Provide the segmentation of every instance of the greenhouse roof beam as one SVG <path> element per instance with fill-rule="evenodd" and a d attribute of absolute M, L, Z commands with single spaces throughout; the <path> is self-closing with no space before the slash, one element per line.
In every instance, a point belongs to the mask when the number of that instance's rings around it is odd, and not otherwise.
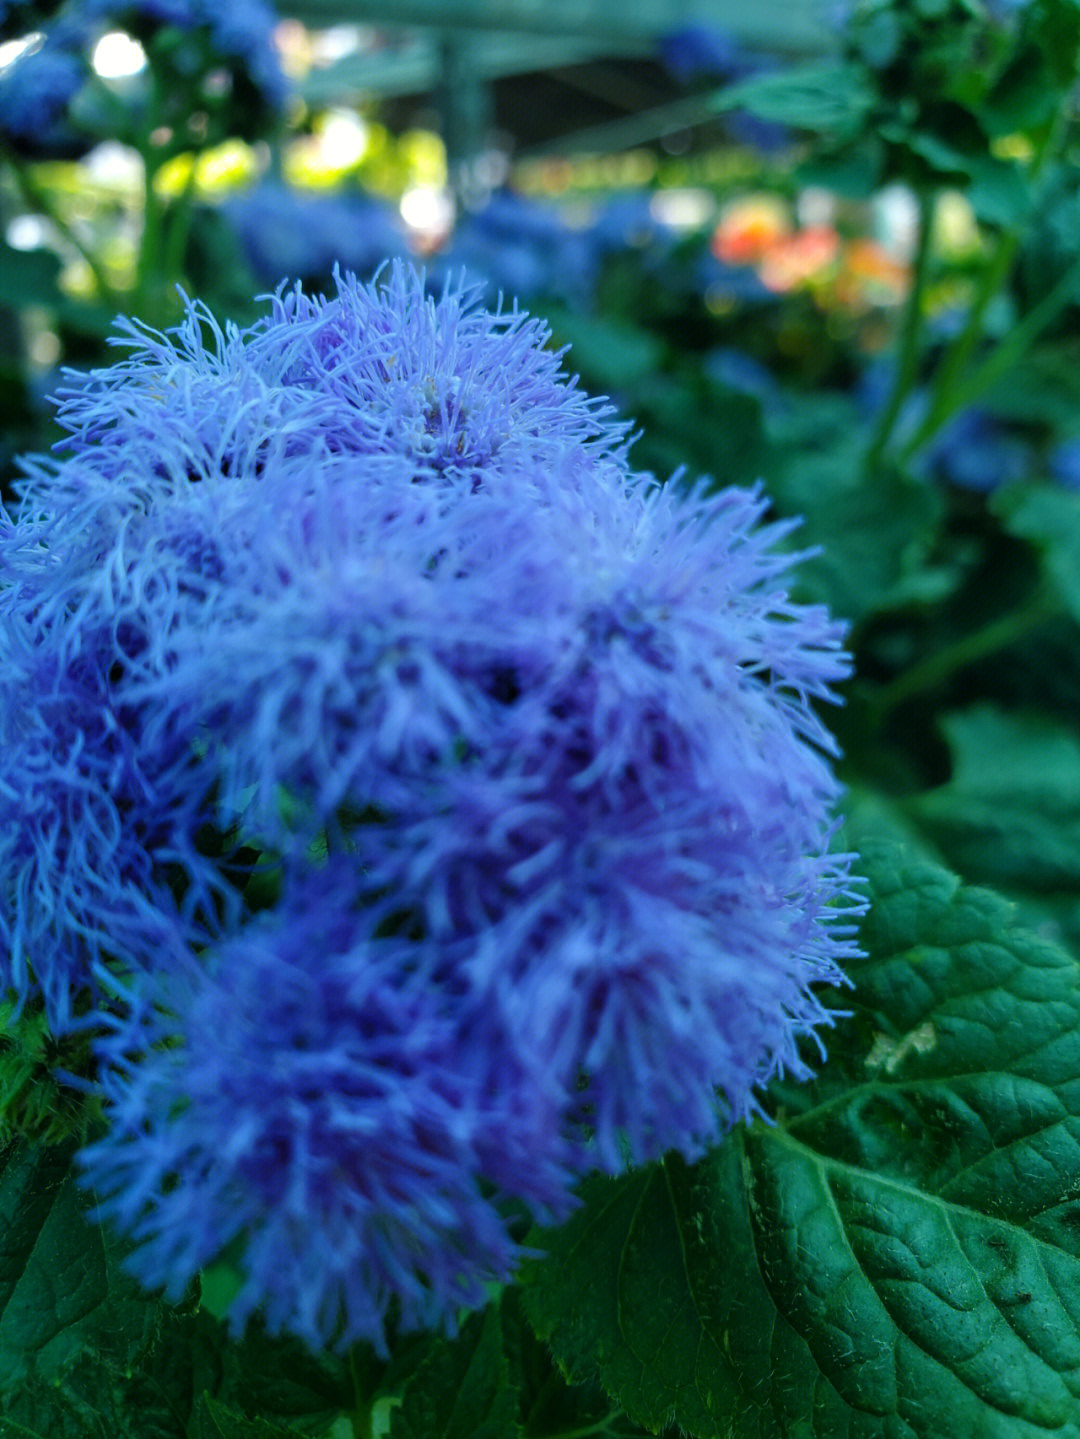
<path fill-rule="evenodd" d="M 728 32 L 743 43 L 790 52 L 815 51 L 830 48 L 835 39 L 827 22 L 825 0 L 757 0 L 751 5 L 742 0 L 622 0 L 615 6 L 608 0 L 487 0 L 306 0 L 300 2 L 281 7 L 312 27 L 354 22 L 373 24 L 510 31 L 561 36 L 567 39 L 593 38 L 614 54 L 626 40 L 639 41 L 692 25 L 704 25 Z"/>
<path fill-rule="evenodd" d="M 442 61 L 439 34 L 416 31 L 402 44 L 389 49 L 348 56 L 324 68 L 313 70 L 299 85 L 306 102 L 313 105 L 339 103 L 343 95 L 387 96 L 409 94 L 431 90 L 440 80 Z M 477 77 L 490 80 L 523 73 L 585 63 L 605 56 L 605 47 L 590 39 L 568 41 L 554 37 L 493 34 L 483 37 L 483 44 L 478 47 L 473 61 Z M 647 39 L 624 41 L 619 53 L 629 57 L 651 53 Z"/>

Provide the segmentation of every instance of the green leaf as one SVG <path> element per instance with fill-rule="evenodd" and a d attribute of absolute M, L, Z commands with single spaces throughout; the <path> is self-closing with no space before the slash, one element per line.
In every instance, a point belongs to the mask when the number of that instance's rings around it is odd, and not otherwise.
<path fill-rule="evenodd" d="M 922 159 L 933 173 L 943 178 L 955 179 L 969 175 L 972 156 L 970 146 L 963 146 L 957 143 L 957 137 L 927 129 L 914 128 L 903 121 L 890 122 L 879 125 L 879 133 L 892 143 L 903 146 Z"/>
<path fill-rule="evenodd" d="M 905 29 L 900 15 L 895 10 L 885 9 L 868 18 L 859 31 L 857 38 L 859 53 L 864 62 L 872 68 L 884 70 L 891 65 L 901 52 L 905 41 Z"/>
<path fill-rule="evenodd" d="M 1080 622 L 1080 493 L 1049 485 L 1018 485 L 1002 489 L 992 497 L 991 506 L 1009 534 L 1031 541 L 1042 552 L 1045 569 L 1052 579 L 1069 614 Z"/>
<path fill-rule="evenodd" d="M 1030 713 L 1009 713 L 985 703 L 940 719 L 952 755 L 953 765 L 950 781 L 908 802 L 908 808 L 952 864 L 975 880 L 1013 889 L 1052 890 L 1080 884 L 1080 742 L 1073 728 L 1051 717 Z"/>
<path fill-rule="evenodd" d="M 995 416 L 1025 424 L 1040 424 L 1048 426 L 1058 435 L 1067 435 L 1074 430 L 1080 417 L 1080 347 L 1074 339 L 1048 341 L 1028 353 L 1020 370 L 1012 370 L 986 393 L 983 403 Z"/>
<path fill-rule="evenodd" d="M 874 91 L 862 67 L 849 63 L 814 63 L 752 77 L 723 88 L 713 98 L 713 108 L 720 112 L 735 109 L 744 109 L 760 118 L 831 136 L 854 137 L 870 114 L 875 102 Z"/>
<path fill-rule="evenodd" d="M 271 1335 L 257 1318 L 248 1323 L 239 1341 L 225 1346 L 223 1329 L 219 1342 L 224 1355 L 224 1370 L 221 1382 L 213 1391 L 215 1397 L 248 1415 L 267 1417 L 313 1434 L 323 1432 L 335 1416 L 352 1408 L 355 1396 L 346 1358 L 335 1353 L 311 1351 L 300 1339 L 287 1335 Z"/>
<path fill-rule="evenodd" d="M 191 1439 L 307 1439 L 305 1431 L 261 1418 L 249 1418 L 203 1393 L 195 1410 L 195 1425 L 191 1433 Z"/>
<path fill-rule="evenodd" d="M 800 166 L 800 182 L 810 186 L 819 186 L 830 189 L 845 198 L 868 199 L 883 186 L 887 158 L 884 143 L 876 133 L 860 137 L 857 146 L 842 144 L 835 148 L 821 149 L 816 153 L 808 156 Z"/>
<path fill-rule="evenodd" d="M 550 309 L 546 312 L 557 346 L 571 346 L 563 364 L 570 372 L 580 372 L 592 389 L 620 391 L 657 371 L 663 361 L 663 344 L 656 336 L 633 324 L 590 316 L 581 316 L 568 311 Z"/>
<path fill-rule="evenodd" d="M 979 117 L 989 135 L 994 138 L 1023 130 L 1031 130 L 1053 118 L 1061 101 L 1052 75 L 1044 64 L 1041 49 L 1033 44 L 1025 44 L 1019 48 L 1002 74 L 998 77 L 979 112 Z"/>
<path fill-rule="evenodd" d="M 147 1340 L 154 1315 L 138 1285 L 119 1270 L 119 1253 L 101 1227 L 86 1220 L 88 1197 L 76 1186 L 70 1168 L 72 1145 L 46 1147 L 18 1142 L 0 1152 L 0 1372 L 10 1386 L 32 1371 L 47 1379 L 58 1378 L 88 1345 L 116 1354 Z"/>
<path fill-rule="evenodd" d="M 864 443 L 855 414 L 845 411 L 847 426 L 818 437 L 795 437 L 787 448 L 787 458 L 767 475 L 766 488 L 783 514 L 804 517 L 805 523 L 794 538 L 798 548 L 818 547 L 818 553 L 798 567 L 797 581 L 810 595 L 852 621 L 891 609 L 939 601 L 955 587 L 960 575 L 933 562 L 932 553 L 945 506 L 940 489 L 916 482 L 894 469 L 883 467 L 870 478 L 862 478 Z M 784 439 L 780 433 L 773 435 L 779 452 Z"/>
<path fill-rule="evenodd" d="M 297 1339 L 268 1336 L 257 1320 L 249 1324 L 240 1342 L 229 1343 L 223 1326 L 205 1310 L 198 1310 L 195 1290 L 186 1305 L 169 1305 L 144 1290 L 120 1268 L 125 1251 L 108 1229 L 86 1218 L 93 1198 L 75 1184 L 70 1165 L 74 1145 L 43 1146 L 17 1142 L 0 1151 L 0 1418 L 0 1439 L 9 1439 L 4 1420 L 55 1439 L 191 1439 L 195 1411 L 204 1392 L 250 1419 L 262 1418 L 288 1432 L 320 1433 L 353 1402 L 354 1393 L 343 1357 L 313 1354 Z"/>
<path fill-rule="evenodd" d="M 724 484 L 753 484 L 768 466 L 770 453 L 762 421 L 762 405 L 757 397 L 729 388 L 704 376 L 683 371 L 676 375 L 660 374 L 647 378 L 625 393 L 622 408 L 643 430 L 630 453 L 634 465 L 666 479 L 682 466 L 688 467 L 689 481 L 708 474 Z"/>
<path fill-rule="evenodd" d="M 34 304 L 43 305 L 55 304 L 58 297 L 58 278 L 62 267 L 59 259 L 52 251 L 41 249 L 25 251 L 16 249 L 0 240 L 0 304 L 18 309 Z"/>
<path fill-rule="evenodd" d="M 401 1405 L 392 1411 L 389 1439 L 512 1439 L 521 1432 L 518 1420 L 518 1391 L 512 1383 L 508 1361 L 504 1350 L 499 1305 L 493 1304 L 483 1311 L 469 1316 L 454 1341 L 437 1340 L 404 1389 Z"/>
<path fill-rule="evenodd" d="M 520 1291 L 515 1287 L 504 1290 L 500 1300 L 504 1345 L 509 1364 L 511 1381 L 518 1389 L 520 1414 L 526 1435 L 602 1434 L 606 1423 L 614 1419 L 612 1402 L 600 1384 L 594 1381 L 583 1385 L 569 1385 L 561 1374 L 548 1346 L 538 1340 L 524 1313 Z"/>
<path fill-rule="evenodd" d="M 989 891 L 971 889 L 906 847 L 862 834 L 860 847 L 874 905 L 861 933 L 868 957 L 855 967 L 851 1017 L 831 1037 L 829 1061 L 811 1084 L 774 1087 L 775 1124 L 741 1129 L 692 1168 L 674 1156 L 615 1180 L 595 1179 L 583 1186 L 584 1207 L 561 1229 L 536 1238 L 549 1252 L 527 1270 L 523 1292 L 527 1313 L 573 1379 L 599 1378 L 632 1418 L 654 1429 L 673 1421 L 698 1439 L 959 1439 L 1078 1439 L 1080 1422 L 1080 968 L 1070 955 L 1016 926 L 1010 906 Z"/>
<path fill-rule="evenodd" d="M 100 1105 L 54 1077 L 54 1067 L 86 1076 L 93 1072 L 91 1042 L 85 1033 L 65 1036 L 58 1040 L 52 1036 L 41 1002 L 32 1000 L 25 1005 L 17 1021 L 13 1021 L 14 1001 L 0 1002 L 0 1137 L 52 1144 L 84 1138 L 99 1116 Z"/>
<path fill-rule="evenodd" d="M 978 220 L 1005 228 L 1027 221 L 1032 212 L 1033 198 L 1031 184 L 1018 165 L 983 153 L 969 163 L 968 169 L 971 179 L 965 194 Z"/>

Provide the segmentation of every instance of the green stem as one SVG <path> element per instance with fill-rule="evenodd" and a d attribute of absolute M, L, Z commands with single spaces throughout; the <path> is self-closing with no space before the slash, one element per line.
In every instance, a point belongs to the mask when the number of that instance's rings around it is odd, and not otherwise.
<path fill-rule="evenodd" d="M 1059 598 L 1046 586 L 1037 588 L 1027 604 L 998 618 L 946 645 L 867 696 L 871 727 L 877 730 L 896 708 L 918 695 L 938 687 L 959 670 L 1011 646 L 1062 612 Z"/>
<path fill-rule="evenodd" d="M 101 262 L 57 208 L 46 188 L 38 184 L 30 168 L 20 158 L 9 151 L 6 156 L 19 189 L 29 207 L 48 220 L 60 235 L 73 247 L 89 268 L 102 300 L 111 305 L 120 306 L 120 293 L 111 284 Z"/>
<path fill-rule="evenodd" d="M 954 386 L 950 393 L 943 392 L 916 432 L 902 449 L 899 459 L 905 460 L 930 439 L 953 416 L 984 394 L 1001 378 L 1017 365 L 1045 329 L 1075 297 L 1080 286 L 1080 259 L 1077 259 L 1050 291 L 968 375 L 966 380 Z"/>
<path fill-rule="evenodd" d="M 163 215 L 163 209 L 154 187 L 154 157 L 148 145 L 141 151 L 144 169 L 143 204 L 143 227 L 137 264 L 135 310 L 145 319 L 152 323 L 155 317 L 146 313 L 154 286 L 154 279 L 159 269 Z"/>
<path fill-rule="evenodd" d="M 352 1383 L 355 1404 L 349 1416 L 353 1439 L 371 1439 L 373 1427 L 373 1417 L 374 1401 L 365 1393 L 361 1393 L 362 1386 L 357 1367 L 355 1350 L 350 1350 L 348 1357 L 350 1376 Z"/>
<path fill-rule="evenodd" d="M 197 154 L 193 153 L 191 159 L 191 167 L 183 189 L 171 207 L 163 258 L 163 276 L 171 288 L 182 281 L 182 273 L 187 241 L 190 231 L 196 187 Z"/>
<path fill-rule="evenodd" d="M 1060 297 L 1053 306 L 1048 306 L 1049 295 L 964 382 L 962 378 L 983 335 L 983 327 L 987 309 L 1008 278 L 1021 243 L 1023 225 L 1018 225 L 1002 233 L 993 256 L 983 269 L 962 330 L 949 345 L 932 381 L 929 409 L 914 436 L 903 446 L 899 459 L 906 460 L 939 431 L 945 423 L 991 385 L 1036 337 L 1033 331 L 1020 347 L 1015 343 L 1018 330 L 1029 330 L 1032 317 L 1041 315 L 1035 331 L 1043 329 L 1064 302 Z M 1061 141 L 1064 133 L 1062 116 L 1048 129 L 1030 163 L 1029 178 L 1034 182 Z M 988 368 L 990 361 L 1007 346 L 1007 355 L 992 370 Z"/>
<path fill-rule="evenodd" d="M 934 377 L 929 410 L 920 430 L 936 431 L 954 412 L 950 407 L 959 378 L 964 372 L 983 333 L 983 324 L 987 308 L 1007 277 L 1019 247 L 1020 235 L 1015 230 L 1002 235 L 995 255 L 983 271 L 963 328 L 948 347 Z"/>
<path fill-rule="evenodd" d="M 863 472 L 867 475 L 875 469 L 889 440 L 898 417 L 917 377 L 920 337 L 928 268 L 935 197 L 922 191 L 918 195 L 918 236 L 912 279 L 901 327 L 897 372 L 890 396 L 877 421 L 863 460 Z"/>
<path fill-rule="evenodd" d="M 165 157 L 151 140 L 163 117 L 162 97 L 164 80 L 157 69 L 152 50 L 149 55 L 149 92 L 145 122 L 138 149 L 143 165 L 143 225 L 136 270 L 136 296 L 133 308 L 146 321 L 156 324 L 158 299 L 156 282 L 161 273 L 164 207 L 155 190 L 154 178 Z"/>

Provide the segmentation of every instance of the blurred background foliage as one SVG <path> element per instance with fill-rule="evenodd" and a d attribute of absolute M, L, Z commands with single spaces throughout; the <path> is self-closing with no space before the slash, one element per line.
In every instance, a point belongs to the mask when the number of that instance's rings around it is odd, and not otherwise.
<path fill-rule="evenodd" d="M 5 500 L 17 504 L 17 453 L 55 442 L 48 401 L 64 368 L 106 364 L 112 319 L 123 311 L 165 328 L 180 314 L 179 286 L 240 324 L 260 313 L 258 296 L 289 280 L 325 290 L 337 264 L 369 277 L 394 254 L 424 264 L 433 289 L 461 273 L 545 317 L 587 389 L 611 395 L 641 429 L 635 461 L 665 480 L 682 467 L 725 484 L 763 482 L 777 512 L 806 517 L 797 542 L 817 552 L 801 571 L 803 591 L 850 618 L 858 670 L 838 725 L 853 795 L 872 795 L 919 844 L 1013 896 L 1041 927 L 1080 944 L 1080 160 L 1076 100 L 1080 5 L 1076 0 L 704 0 L 625 0 L 616 18 L 600 3 L 526 5 L 523 0 L 282 0 L 278 10 L 261 0 L 82 0 L 0 3 L 0 472 Z"/>

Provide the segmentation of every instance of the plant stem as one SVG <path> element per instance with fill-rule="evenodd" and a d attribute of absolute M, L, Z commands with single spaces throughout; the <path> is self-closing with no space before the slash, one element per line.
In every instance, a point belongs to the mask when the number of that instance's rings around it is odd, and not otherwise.
<path fill-rule="evenodd" d="M 901 451 L 899 458 L 905 460 L 932 437 L 948 420 L 991 388 L 993 384 L 1017 364 L 1043 331 L 1080 290 L 1080 260 L 1076 260 L 1051 290 L 968 375 L 966 380 L 955 385 L 951 391 L 942 390 L 927 416 Z"/>
<path fill-rule="evenodd" d="M 57 208 L 46 189 L 37 183 L 30 168 L 16 155 L 8 151 L 6 156 L 19 189 L 30 208 L 47 219 L 56 230 L 76 251 L 88 267 L 103 301 L 111 305 L 120 305 L 120 293 L 111 284 L 101 262 Z"/>
<path fill-rule="evenodd" d="M 863 460 L 863 473 L 868 476 L 876 467 L 889 440 L 898 417 L 916 379 L 923 306 L 926 285 L 935 199 L 933 195 L 921 190 L 917 195 L 918 211 L 918 237 L 911 285 L 907 299 L 900 334 L 897 372 L 889 398 L 878 419 Z"/>
<path fill-rule="evenodd" d="M 982 335 L 986 310 L 1008 275 L 1019 246 L 1019 232 L 1011 231 L 1002 235 L 996 253 L 983 270 L 976 293 L 969 308 L 964 327 L 951 343 L 934 376 L 928 413 L 918 428 L 917 436 L 923 436 L 905 447 L 905 455 L 932 436 L 955 412 L 954 399 L 959 378 L 963 374 Z"/>
<path fill-rule="evenodd" d="M 194 152 L 191 157 L 191 166 L 183 189 L 172 206 L 163 257 L 163 277 L 171 287 L 181 283 L 183 266 L 188 236 L 190 231 L 194 200 L 197 188 L 196 174 L 198 156 Z"/>
<path fill-rule="evenodd" d="M 372 1433 L 372 1405 L 361 1404 L 349 1414 L 353 1439 L 371 1439 Z"/>
<path fill-rule="evenodd" d="M 157 317 L 147 313 L 148 302 L 155 287 L 153 282 L 159 267 L 160 258 L 163 209 L 154 187 L 153 155 L 147 145 L 142 151 L 144 170 L 143 203 L 143 227 L 137 264 L 136 293 L 136 308 L 141 317 L 152 324 Z"/>
<path fill-rule="evenodd" d="M 904 461 L 936 434 L 945 423 L 986 389 L 1014 362 L 1064 303 L 1064 298 L 1058 297 L 1052 306 L 1048 305 L 1051 296 L 1046 297 L 964 382 L 962 377 L 983 334 L 983 325 L 987 308 L 1007 279 L 1020 246 L 1024 225 L 1018 224 L 1001 234 L 995 253 L 983 270 L 962 330 L 951 342 L 932 380 L 929 410 L 914 435 L 904 446 L 899 458 Z M 1028 173 L 1030 181 L 1035 181 L 1061 141 L 1064 133 L 1064 110 L 1047 130 L 1033 157 Z M 990 362 L 1006 346 L 1007 356 L 991 370 Z M 1019 346 L 1014 343 L 1019 329 L 1027 332 L 1026 342 Z M 1030 331 L 1031 320 L 1040 315 L 1035 331 Z M 1060 284 L 1050 293 L 1056 297 Z"/>
<path fill-rule="evenodd" d="M 1025 636 L 1062 612 L 1060 601 L 1048 586 L 1040 586 L 1025 605 L 1000 617 L 946 645 L 867 696 L 871 727 L 876 730 L 897 707 L 918 695 L 937 687 L 959 670 L 1015 644 Z"/>

